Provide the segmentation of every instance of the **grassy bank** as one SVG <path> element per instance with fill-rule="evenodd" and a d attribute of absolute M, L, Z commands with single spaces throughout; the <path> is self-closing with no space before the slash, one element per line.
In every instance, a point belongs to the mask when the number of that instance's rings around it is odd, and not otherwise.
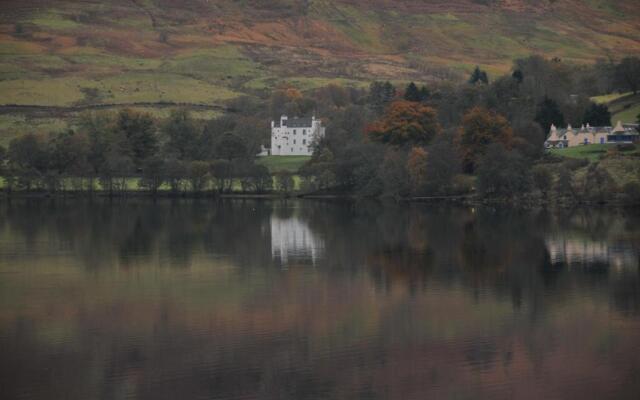
<path fill-rule="evenodd" d="M 608 154 L 617 152 L 625 156 L 640 157 L 640 149 L 637 148 L 633 149 L 619 151 L 617 145 L 613 144 L 594 144 L 583 146 L 584 145 L 561 149 L 553 149 L 549 150 L 550 153 L 558 156 L 570 158 L 586 159 L 590 161 L 596 161 L 602 158 Z"/>
<path fill-rule="evenodd" d="M 267 167 L 271 173 L 276 173 L 282 171 L 290 172 L 294 173 L 299 171 L 299 170 L 305 163 L 312 158 L 309 156 L 267 156 L 258 158 L 257 163 L 263 165 Z"/>

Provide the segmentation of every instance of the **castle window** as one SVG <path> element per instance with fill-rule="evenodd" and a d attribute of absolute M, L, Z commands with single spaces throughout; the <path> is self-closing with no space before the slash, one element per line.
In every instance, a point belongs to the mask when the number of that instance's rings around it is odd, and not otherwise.
<path fill-rule="evenodd" d="M 303 129 L 302 133 L 303 131 L 303 135 L 306 135 L 306 129 Z"/>
<path fill-rule="evenodd" d="M 306 139 L 303 139 L 303 144 L 306 144 Z"/>
<path fill-rule="evenodd" d="M 294 135 L 298 134 L 297 133 L 297 131 L 295 128 L 293 131 Z"/>
<path fill-rule="evenodd" d="M 296 140 L 294 138 L 293 143 L 296 144 Z"/>

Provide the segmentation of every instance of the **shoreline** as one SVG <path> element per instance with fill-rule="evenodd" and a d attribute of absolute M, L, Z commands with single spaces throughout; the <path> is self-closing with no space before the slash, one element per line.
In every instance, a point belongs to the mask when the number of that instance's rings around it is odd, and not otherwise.
<path fill-rule="evenodd" d="M 475 195 L 429 196 L 420 196 L 396 198 L 390 197 L 361 197 L 349 194 L 316 194 L 294 193 L 287 194 L 277 193 L 225 193 L 207 192 L 193 193 L 185 192 L 176 194 L 168 191 L 159 191 L 155 194 L 148 191 L 133 190 L 109 194 L 101 191 L 88 192 L 84 191 L 63 191 L 59 192 L 35 191 L 17 191 L 7 192 L 0 189 L 0 200 L 23 199 L 78 199 L 82 198 L 119 199 L 138 199 L 142 198 L 153 199 L 195 199 L 206 200 L 233 199 L 278 200 L 296 199 L 301 200 L 351 201 L 368 200 L 389 201 L 400 203 L 446 204 L 468 206 L 505 206 L 523 208 L 545 207 L 550 208 L 597 207 L 609 206 L 619 208 L 629 208 L 640 207 L 638 203 L 615 200 L 606 202 L 598 202 L 577 199 L 570 201 L 550 198 L 542 199 L 537 198 L 522 199 L 480 198 Z"/>

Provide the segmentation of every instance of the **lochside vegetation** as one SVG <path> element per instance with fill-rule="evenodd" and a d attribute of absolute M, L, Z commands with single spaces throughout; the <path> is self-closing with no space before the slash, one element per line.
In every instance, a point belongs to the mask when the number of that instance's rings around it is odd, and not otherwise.
<path fill-rule="evenodd" d="M 5 192 L 23 191 L 58 192 L 99 192 L 114 195 L 142 189 L 147 193 L 198 194 L 250 193 L 263 194 L 272 192 L 404 198 L 475 198 L 489 201 L 548 202 L 637 202 L 640 189 L 640 158 L 634 145 L 609 146 L 594 160 L 564 158 L 544 151 L 543 144 L 550 125 L 611 124 L 608 107 L 590 101 L 593 96 L 618 91 L 634 91 L 626 65 L 638 60 L 626 59 L 617 65 L 603 62 L 581 67 L 535 56 L 515 61 L 512 72 L 491 81 L 479 67 L 467 82 L 401 86 L 386 82 L 373 82 L 368 90 L 332 85 L 304 92 L 287 87 L 275 91 L 266 98 L 242 97 L 228 102 L 229 114 L 206 121 L 195 120 L 186 110 L 176 110 L 166 119 L 158 120 L 145 113 L 126 109 L 115 114 L 96 112 L 83 114 L 71 128 L 61 132 L 28 134 L 14 139 L 6 149 L 0 147 L 0 167 Z M 328 135 L 314 144 L 314 155 L 297 171 L 288 170 L 272 171 L 255 157 L 269 141 L 268 121 L 282 114 L 301 116 L 315 114 L 324 118 Z"/>

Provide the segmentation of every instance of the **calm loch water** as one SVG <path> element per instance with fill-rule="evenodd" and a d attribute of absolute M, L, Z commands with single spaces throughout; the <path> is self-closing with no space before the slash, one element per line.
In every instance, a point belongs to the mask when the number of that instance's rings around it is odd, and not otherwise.
<path fill-rule="evenodd" d="M 413 205 L 385 206 L 375 203 L 337 203 L 282 201 L 31 201 L 0 202 L 0 399 L 601 399 L 640 399 L 640 211 L 578 210 L 559 213 L 506 211 Z"/>

